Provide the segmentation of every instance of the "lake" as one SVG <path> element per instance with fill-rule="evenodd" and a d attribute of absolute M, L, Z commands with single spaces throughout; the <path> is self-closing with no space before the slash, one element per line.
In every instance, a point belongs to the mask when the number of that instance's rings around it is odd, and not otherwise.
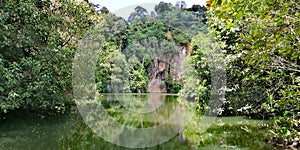
<path fill-rule="evenodd" d="M 98 115 L 102 113 L 97 110 L 100 106 L 92 103 L 87 109 L 78 106 L 79 110 L 75 108 L 62 115 L 45 116 L 47 117 L 32 115 L 29 113 L 11 113 L 6 116 L 7 119 L 0 120 L 0 149 L 34 150 L 47 149 L 51 150 L 62 149 L 104 149 L 123 150 L 132 149 L 112 144 L 104 138 L 99 136 L 102 132 L 96 132 L 100 129 L 102 131 L 108 130 L 112 138 L 126 139 L 129 141 L 122 141 L 119 145 L 126 145 L 127 142 L 131 142 L 130 137 L 139 139 L 142 138 L 136 130 L 140 129 L 143 131 L 160 125 L 173 116 L 177 108 L 178 104 L 176 95 L 160 94 L 103 94 L 99 101 L 101 101 L 101 108 L 104 108 L 105 112 L 119 123 L 137 129 L 129 134 L 123 134 L 128 132 L 129 128 L 116 129 L 116 131 L 110 131 L 104 124 L 106 123 L 100 121 L 102 116 Z M 224 117 L 216 118 L 212 117 L 213 124 L 203 134 L 203 143 L 197 143 L 198 147 L 193 147 L 194 144 L 188 141 L 188 138 L 184 141 L 182 137 L 177 134 L 167 136 L 168 140 L 157 145 L 150 147 L 140 149 L 147 149 L 152 150 L 161 149 L 163 150 L 192 149 L 273 149 L 263 140 L 268 137 L 266 121 L 256 120 L 251 120 L 236 116 L 237 117 Z M 178 128 L 171 123 L 166 123 L 168 128 L 173 130 L 171 132 L 162 128 L 157 135 L 149 135 L 149 139 L 154 140 L 148 145 L 155 144 L 154 139 L 165 136 L 170 133 L 174 133 Z M 145 140 L 137 140 L 130 144 L 137 146 L 145 144 Z M 92 126 L 90 120 L 94 120 Z M 114 130 L 114 125 L 110 127 Z"/>

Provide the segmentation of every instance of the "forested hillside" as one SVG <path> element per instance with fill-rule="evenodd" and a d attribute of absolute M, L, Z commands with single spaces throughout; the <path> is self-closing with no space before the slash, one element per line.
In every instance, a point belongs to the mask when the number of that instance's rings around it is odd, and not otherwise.
<path fill-rule="evenodd" d="M 170 3 L 160 2 L 155 6 L 153 11 L 149 12 L 141 6 L 135 7 L 128 18 L 122 18 L 109 11 L 105 6 L 100 6 L 92 3 L 60 0 L 51 1 L 45 0 L 7 0 L 0 2 L 0 115 L 5 116 L 11 112 L 25 111 L 29 113 L 40 114 L 48 114 L 63 113 L 76 106 L 74 98 L 72 83 L 72 70 L 74 58 L 81 40 L 93 29 L 97 29 L 101 42 L 95 73 L 95 82 L 98 93 L 170 93 L 179 95 L 178 101 L 182 103 L 188 102 L 193 105 L 188 105 L 196 116 L 208 115 L 215 116 L 244 116 L 257 119 L 269 119 L 267 128 L 272 137 L 264 140 L 272 145 L 297 149 L 300 145 L 300 22 L 300 3 L 296 0 L 275 0 L 265 1 L 253 0 L 249 1 L 237 0 L 207 0 L 207 6 L 194 5 L 189 9 L 184 1 L 179 1 L 174 5 Z M 192 125 L 187 127 L 183 130 L 186 139 L 195 147 L 200 146 L 205 140 L 197 130 L 201 123 L 194 119 Z M 220 102 L 219 106 L 212 107 L 211 100 Z"/>
<path fill-rule="evenodd" d="M 168 92 L 177 93 L 181 87 L 181 79 L 174 80 L 176 75 L 171 75 L 170 71 L 176 62 L 172 61 L 175 57 L 178 58 L 182 48 L 188 52 L 190 42 L 193 36 L 201 31 L 206 33 L 207 29 L 205 23 L 205 9 L 202 7 L 192 9 L 191 12 L 180 9 L 167 3 L 161 3 L 156 6 L 155 12 L 148 13 L 144 8 L 140 7 L 136 8 L 128 19 L 119 18 L 103 7 L 99 13 L 92 4 L 72 2 L 56 1 L 55 3 L 44 1 L 33 1 L 20 2 L 8 1 L 1 6 L 1 96 L 1 111 L 4 112 L 17 109 L 47 110 L 51 109 L 60 111 L 65 109 L 72 101 L 69 96 L 72 92 L 71 82 L 72 62 L 78 42 L 93 25 L 100 24 L 102 27 L 100 32 L 105 38 L 105 46 L 100 50 L 101 54 L 96 72 L 96 80 L 99 92 L 115 92 L 110 87 L 116 83 L 119 78 L 113 78 L 112 74 L 118 74 L 118 69 L 111 66 L 121 61 L 125 68 L 120 73 L 129 78 L 128 83 L 123 83 L 125 88 L 117 92 L 149 92 L 148 84 L 150 80 L 157 78 L 161 78 L 161 92 Z M 153 59 L 152 56 L 146 56 L 143 53 L 151 54 L 156 52 L 159 58 Z M 158 66 L 160 62 L 164 64 L 161 71 L 158 71 Z M 167 56 L 167 52 L 171 51 L 173 56 Z M 143 54 L 143 58 L 139 58 L 138 54 Z M 200 11 L 196 14 L 192 12 Z M 183 20 L 182 23 L 177 20 Z M 188 27 L 193 24 L 192 28 Z"/>

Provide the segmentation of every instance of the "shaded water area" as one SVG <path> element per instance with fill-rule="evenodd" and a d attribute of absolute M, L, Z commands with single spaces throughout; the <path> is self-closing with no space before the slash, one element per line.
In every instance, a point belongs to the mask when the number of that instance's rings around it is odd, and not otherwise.
<path fill-rule="evenodd" d="M 48 116 L 44 117 L 29 114 L 15 113 L 8 114 L 5 119 L 0 119 L 0 149 L 34 150 L 47 149 L 53 150 L 60 149 L 83 149 L 124 150 L 131 149 L 112 144 L 106 141 L 93 132 L 76 109 L 75 109 L 62 115 Z M 203 139 L 199 147 L 194 147 L 190 142 L 182 140 L 178 134 L 166 142 L 152 147 L 144 148 L 142 149 L 157 150 L 155 149 L 170 150 L 201 149 L 273 149 L 264 141 L 268 136 L 267 132 L 267 127 L 262 125 L 266 123 L 265 121 L 244 119 L 244 117 L 222 117 L 214 120 L 215 123 L 203 134 Z M 134 116 L 130 117 L 121 115 L 118 111 L 113 111 L 113 109 L 118 110 L 124 108 L 120 106 L 120 101 L 115 101 L 116 97 L 109 95 L 104 95 L 102 98 L 102 103 L 108 113 L 116 118 L 120 122 L 127 125 L 142 128 L 146 128 L 161 123 L 158 118 L 151 118 L 145 121 L 144 118 L 140 120 Z M 136 103 L 126 103 L 128 108 L 132 104 L 137 105 L 133 108 L 139 108 L 139 111 L 152 111 L 159 112 L 158 107 L 173 107 L 177 102 L 177 96 L 171 95 L 166 95 L 149 98 L 152 96 L 145 94 L 133 96 Z M 163 117 L 168 117 L 173 113 L 164 111 L 160 114 L 166 115 Z M 158 98 L 162 98 L 160 101 L 154 101 Z M 143 109 L 145 105 L 148 105 L 147 109 Z M 173 109 L 165 109 L 169 110 Z"/>

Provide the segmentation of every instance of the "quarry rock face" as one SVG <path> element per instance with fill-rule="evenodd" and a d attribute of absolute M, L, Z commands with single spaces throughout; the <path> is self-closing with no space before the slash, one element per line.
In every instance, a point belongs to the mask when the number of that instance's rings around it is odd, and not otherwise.
<path fill-rule="evenodd" d="M 165 80 L 166 80 L 170 77 L 174 82 L 181 82 L 183 78 L 184 74 L 184 59 L 188 56 L 189 50 L 189 46 L 179 46 L 177 47 L 178 51 L 171 57 L 168 55 L 162 54 L 157 58 L 153 60 L 150 66 L 150 74 L 148 75 L 149 81 L 148 86 L 149 92 L 154 93 L 166 93 L 167 91 Z"/>
<path fill-rule="evenodd" d="M 166 89 L 166 87 L 165 82 L 159 79 L 153 79 L 153 81 L 152 79 L 150 83 L 149 81 L 148 87 L 151 93 L 163 93 L 167 92 Z"/>
<path fill-rule="evenodd" d="M 166 67 L 165 63 L 162 61 L 160 61 L 159 64 L 159 72 L 164 72 Z"/>
<path fill-rule="evenodd" d="M 185 71 L 184 70 L 184 59 L 189 56 L 190 51 L 191 43 L 187 43 L 186 45 L 181 46 L 177 46 L 175 52 L 170 55 L 170 54 L 166 53 L 162 53 L 158 55 L 155 59 L 153 59 L 150 65 L 149 70 L 150 73 L 148 75 L 149 80 L 148 87 L 150 93 L 166 93 L 167 91 L 165 80 L 168 80 L 168 78 L 171 78 L 173 82 L 182 82 Z M 168 30 L 165 34 L 171 39 L 173 39 L 172 33 Z"/>

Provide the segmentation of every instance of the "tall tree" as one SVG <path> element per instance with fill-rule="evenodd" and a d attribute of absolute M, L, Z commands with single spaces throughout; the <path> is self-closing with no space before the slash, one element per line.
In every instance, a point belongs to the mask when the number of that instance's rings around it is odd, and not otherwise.
<path fill-rule="evenodd" d="M 134 12 L 130 14 L 130 16 L 128 18 L 128 22 L 131 22 L 136 19 L 140 19 L 145 18 L 146 15 L 148 15 L 148 13 L 146 9 L 140 6 L 137 6 L 134 10 Z"/>
<path fill-rule="evenodd" d="M 205 6 L 197 5 L 193 5 L 191 8 L 187 8 L 186 10 L 196 12 L 205 12 L 206 11 L 206 7 Z"/>
<path fill-rule="evenodd" d="M 101 13 L 105 14 L 109 13 L 109 11 L 104 5 L 100 10 Z"/>
<path fill-rule="evenodd" d="M 174 10 L 175 7 L 170 3 L 161 2 L 157 5 L 155 5 L 155 9 L 154 7 L 156 13 L 159 14 L 161 14 L 167 11 L 171 11 Z"/>

